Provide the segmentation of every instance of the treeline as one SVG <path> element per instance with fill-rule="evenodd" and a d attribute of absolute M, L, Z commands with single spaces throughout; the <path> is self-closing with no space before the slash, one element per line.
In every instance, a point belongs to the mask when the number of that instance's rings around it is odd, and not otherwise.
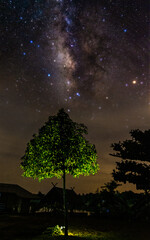
<path fill-rule="evenodd" d="M 137 129 L 130 131 L 131 139 L 121 142 L 115 143 L 110 146 L 114 149 L 114 153 L 109 154 L 122 160 L 116 162 L 116 169 L 114 169 L 112 175 L 114 179 L 110 182 L 105 184 L 101 191 L 97 191 L 94 195 L 93 193 L 82 195 L 80 197 L 83 203 L 83 208 L 88 211 L 89 211 L 95 215 L 103 216 L 116 217 L 122 218 L 130 220 L 135 220 L 150 221 L 150 129 L 143 131 Z M 127 182 L 135 185 L 137 190 L 144 191 L 138 194 L 131 191 L 120 193 L 116 189 L 121 183 L 126 184 Z"/>
<path fill-rule="evenodd" d="M 91 215 L 93 215 L 101 217 L 109 217 L 122 219 L 131 221 L 136 220 L 145 221 L 149 221 L 150 219 L 150 196 L 143 193 L 135 193 L 131 191 L 127 191 L 121 193 L 115 190 L 110 190 L 106 185 L 106 187 L 101 190 L 102 191 L 97 191 L 96 193 L 92 193 L 79 195 L 80 201 L 80 205 L 78 205 L 79 208 L 86 211 L 89 211 Z M 110 182 L 113 184 L 114 182 L 115 181 Z"/>
<path fill-rule="evenodd" d="M 67 216 L 67 211 L 69 203 L 66 197 L 66 175 L 69 174 L 75 177 L 79 177 L 81 175 L 88 176 L 99 172 L 99 165 L 97 161 L 98 156 L 96 150 L 95 145 L 90 143 L 85 136 L 88 132 L 87 127 L 83 124 L 79 124 L 73 121 L 65 111 L 64 109 L 60 109 L 56 115 L 49 117 L 47 122 L 39 129 L 38 134 L 34 134 L 32 139 L 28 143 L 24 156 L 22 158 L 21 167 L 24 171 L 23 175 L 26 177 L 31 177 L 40 181 L 44 179 L 54 177 L 63 179 L 63 198 L 57 198 L 55 203 L 50 206 L 49 202 L 44 203 L 43 207 L 47 207 L 50 211 L 56 205 L 55 209 L 60 209 L 63 202 L 64 208 L 64 215 Z M 149 220 L 150 212 L 150 130 L 142 131 L 138 129 L 130 131 L 131 139 L 112 144 L 114 152 L 109 154 L 121 160 L 116 162 L 116 168 L 112 174 L 114 180 L 104 186 L 104 188 L 100 192 L 77 196 L 78 200 L 74 199 L 77 204 L 70 206 L 70 212 L 76 209 L 88 211 L 92 214 L 104 216 L 120 217 L 124 218 L 133 219 Z M 144 194 L 136 194 L 132 192 L 119 193 L 116 189 L 118 185 L 118 182 L 125 183 L 129 182 L 135 185 L 138 190 L 143 190 Z M 66 234 L 67 236 L 67 220 L 65 223 Z"/>

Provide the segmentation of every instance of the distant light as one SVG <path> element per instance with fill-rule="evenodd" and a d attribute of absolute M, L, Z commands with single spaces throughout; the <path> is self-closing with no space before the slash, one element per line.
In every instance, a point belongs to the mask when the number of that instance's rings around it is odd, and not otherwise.
<path fill-rule="evenodd" d="M 124 32 L 127 32 L 127 29 L 124 29 Z"/>
<path fill-rule="evenodd" d="M 70 95 L 69 99 L 71 100 L 72 98 Z"/>
<path fill-rule="evenodd" d="M 70 112 L 70 109 L 68 109 L 68 112 Z"/>
<path fill-rule="evenodd" d="M 135 85 L 137 82 L 138 81 L 134 80 L 131 82 Z"/>
<path fill-rule="evenodd" d="M 74 45 L 72 44 L 69 46 L 74 47 Z"/>
<path fill-rule="evenodd" d="M 129 86 L 126 82 L 125 86 L 128 87 Z"/>
<path fill-rule="evenodd" d="M 20 19 L 21 20 L 24 18 L 21 16 Z"/>
<path fill-rule="evenodd" d="M 106 21 L 104 17 L 102 20 L 104 23 Z"/>
<path fill-rule="evenodd" d="M 24 57 L 26 54 L 26 52 L 23 52 Z"/>
<path fill-rule="evenodd" d="M 79 96 L 80 96 L 80 93 L 77 92 L 76 95 Z"/>
<path fill-rule="evenodd" d="M 52 76 L 50 75 L 52 74 L 48 73 L 48 77 Z"/>
<path fill-rule="evenodd" d="M 38 43 L 37 47 L 39 48 L 40 46 Z"/>
<path fill-rule="evenodd" d="M 31 45 L 33 42 L 31 39 L 30 41 Z"/>
<path fill-rule="evenodd" d="M 142 81 L 139 83 L 142 85 L 145 83 Z"/>

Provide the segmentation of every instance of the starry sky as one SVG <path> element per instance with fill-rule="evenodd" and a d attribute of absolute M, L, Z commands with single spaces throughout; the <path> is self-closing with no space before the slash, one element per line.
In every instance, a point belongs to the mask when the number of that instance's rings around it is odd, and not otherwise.
<path fill-rule="evenodd" d="M 72 119 L 79 123 L 84 123 L 88 128 L 88 138 L 90 142 L 96 145 L 100 167 L 99 173 L 93 176 L 74 179 L 70 176 L 67 177 L 67 188 L 75 186 L 76 193 L 83 193 L 93 192 L 112 179 L 111 174 L 117 159 L 109 155 L 112 151 L 110 145 L 121 140 L 128 139 L 130 130 L 138 128 L 142 130 L 150 129 L 150 93 L 149 70 L 149 1 L 137 0 L 18 0 L 0 0 L 0 7 L 0 182 L 17 184 L 34 193 L 40 192 L 47 193 L 52 186 L 51 182 L 58 183 L 58 186 L 62 186 L 61 180 L 50 179 L 40 182 L 21 176 L 20 159 L 24 154 L 27 143 L 38 130 L 47 120 L 49 115 L 55 115 L 62 106 Z M 135 190 L 133 185 L 125 185 L 120 187 L 121 191 L 130 189 Z"/>

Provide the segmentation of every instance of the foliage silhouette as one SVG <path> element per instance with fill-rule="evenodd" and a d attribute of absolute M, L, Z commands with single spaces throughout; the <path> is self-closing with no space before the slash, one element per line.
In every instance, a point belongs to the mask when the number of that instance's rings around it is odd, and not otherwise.
<path fill-rule="evenodd" d="M 127 182 L 135 184 L 137 189 L 144 190 L 146 193 L 150 191 L 150 163 L 149 165 L 150 159 L 150 130 L 142 131 L 138 129 L 136 130 L 131 130 L 130 134 L 132 138 L 131 140 L 126 140 L 122 142 L 112 144 L 112 146 L 113 150 L 117 152 L 115 153 L 110 155 L 121 158 L 123 160 L 120 162 L 116 162 L 117 166 L 116 165 L 116 170 L 113 170 L 113 176 L 115 180 L 121 182 L 125 183 Z"/>
<path fill-rule="evenodd" d="M 106 192 L 114 193 L 117 187 L 122 185 L 120 183 L 119 185 L 116 181 L 112 180 L 112 181 L 105 183 L 103 187 L 102 185 L 102 189 L 108 191 Z"/>

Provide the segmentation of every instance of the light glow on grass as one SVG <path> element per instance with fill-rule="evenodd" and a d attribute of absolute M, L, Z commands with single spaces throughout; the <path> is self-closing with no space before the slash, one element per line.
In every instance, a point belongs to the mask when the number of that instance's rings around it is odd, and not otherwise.
<path fill-rule="evenodd" d="M 122 236 L 118 233 L 114 232 L 104 232 L 98 231 L 91 229 L 78 229 L 73 227 L 68 230 L 68 236 L 67 240 L 105 240 L 126 240 L 126 238 Z M 33 240 L 66 240 L 64 237 L 64 228 L 65 227 L 56 225 L 55 227 L 49 227 L 45 230 L 41 236 L 31 239 Z"/>

